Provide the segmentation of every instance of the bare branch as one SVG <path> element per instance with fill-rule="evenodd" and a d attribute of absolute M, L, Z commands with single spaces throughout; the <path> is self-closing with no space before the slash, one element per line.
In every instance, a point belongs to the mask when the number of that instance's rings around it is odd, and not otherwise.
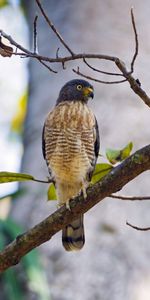
<path fill-rule="evenodd" d="M 58 60 L 59 54 L 59 52 L 60 48 L 58 47 L 56 51 L 56 57 Z"/>
<path fill-rule="evenodd" d="M 57 30 L 54 25 L 48 17 L 45 12 L 39 0 L 36 0 L 36 2 L 40 10 L 46 21 L 50 27 L 56 35 L 60 41 L 72 56 L 75 54 L 73 52 L 64 40 L 60 34 Z"/>
<path fill-rule="evenodd" d="M 150 227 L 146 227 L 144 228 L 143 226 L 143 228 L 133 225 L 126 221 L 126 225 L 127 225 L 133 228 L 134 229 L 141 231 L 149 231 L 150 229 Z"/>
<path fill-rule="evenodd" d="M 84 63 L 91 69 L 94 71 L 104 74 L 108 75 L 112 75 L 115 76 L 113 75 L 118 76 L 125 76 L 123 74 L 119 73 L 108 72 L 100 70 L 92 66 L 87 62 L 85 58 L 83 58 Z"/>
<path fill-rule="evenodd" d="M 101 83 L 106 84 L 115 84 L 122 83 L 127 81 L 127 79 L 125 79 L 117 81 L 106 81 L 100 80 L 90 76 L 84 74 L 80 72 L 79 68 L 78 66 L 77 70 L 73 69 L 71 70 L 78 75 L 79 75 L 89 80 L 90 80 Z"/>
<path fill-rule="evenodd" d="M 41 12 L 49 25 L 54 32 L 56 34 L 60 41 L 69 52 L 72 55 L 62 57 L 58 56 L 58 49 L 56 52 L 56 57 L 54 58 L 50 57 L 46 57 L 30 51 L 19 44 L 13 40 L 11 36 L 8 35 L 0 29 L 0 35 L 4 37 L 13 45 L 18 49 L 22 50 L 22 53 L 13 52 L 12 54 L 22 56 L 23 58 L 30 57 L 36 59 L 46 67 L 50 71 L 55 73 L 57 72 L 44 62 L 55 63 L 61 63 L 64 70 L 65 68 L 65 63 L 70 61 L 79 60 L 83 60 L 89 67 L 94 69 L 89 63 L 87 63 L 86 59 L 105 60 L 114 62 L 121 72 L 123 74 L 116 73 L 104 72 L 108 75 L 123 76 L 125 79 L 118 81 L 106 81 L 97 79 L 86 75 L 82 73 L 78 70 L 72 69 L 76 74 L 93 81 L 106 84 L 115 84 L 124 82 L 128 81 L 132 90 L 144 101 L 144 103 L 150 107 L 150 98 L 141 87 L 139 80 L 134 78 L 131 74 L 133 73 L 134 65 L 136 58 L 138 54 L 138 37 L 136 29 L 134 16 L 132 8 L 131 11 L 131 18 L 135 36 L 135 52 L 131 64 L 131 70 L 128 72 L 125 65 L 123 61 L 121 61 L 118 57 L 100 54 L 86 53 L 82 53 L 74 54 L 72 50 L 68 46 L 47 16 L 43 9 L 39 0 L 36 0 L 37 4 L 40 8 Z M 95 71 L 102 73 L 105 71 L 98 70 L 95 68 Z"/>
<path fill-rule="evenodd" d="M 135 51 L 131 64 L 131 73 L 135 72 L 134 71 L 134 64 L 138 54 L 139 43 L 138 42 L 138 36 L 136 28 L 135 20 L 134 15 L 133 8 L 131 8 L 131 19 L 134 32 L 135 40 Z"/>
<path fill-rule="evenodd" d="M 131 72 L 128 72 L 125 66 L 124 62 L 119 59 L 116 59 L 115 64 L 116 62 L 116 64 L 123 74 L 125 78 L 126 78 L 129 83 L 131 88 L 144 102 L 144 103 L 150 107 L 150 99 L 143 89 L 141 87 L 138 82 L 131 74 Z"/>
<path fill-rule="evenodd" d="M 43 61 L 40 59 L 38 59 L 42 65 L 43 65 L 51 72 L 56 73 L 54 74 L 59 73 L 57 71 L 52 69 L 52 68 Z"/>
<path fill-rule="evenodd" d="M 38 15 L 36 15 L 34 21 L 34 25 L 33 23 L 34 27 L 33 25 L 34 28 L 33 37 L 33 47 L 35 55 L 37 52 L 37 23 Z"/>
<path fill-rule="evenodd" d="M 150 196 L 131 196 L 117 195 L 111 194 L 109 197 L 116 199 L 125 200 L 135 201 L 136 200 L 150 200 Z"/>
<path fill-rule="evenodd" d="M 62 207 L 40 223 L 25 233 L 19 236 L 2 251 L 0 253 L 0 270 L 1 272 L 5 270 L 11 266 L 17 264 L 23 256 L 36 247 L 49 240 L 55 234 L 62 229 L 68 224 L 79 217 L 79 215 L 83 214 L 86 212 L 96 204 L 111 194 L 116 192 L 122 189 L 122 187 L 146 170 L 150 170 L 150 145 L 149 145 L 141 149 L 136 152 L 116 167 L 109 173 L 99 182 L 94 185 L 87 190 L 87 196 L 86 200 L 82 195 L 70 200 L 70 206 L 71 210 L 67 210 L 65 206 Z"/>

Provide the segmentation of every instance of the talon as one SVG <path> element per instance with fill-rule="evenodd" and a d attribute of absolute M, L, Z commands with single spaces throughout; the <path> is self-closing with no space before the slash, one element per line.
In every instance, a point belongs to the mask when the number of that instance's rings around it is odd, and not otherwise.
<path fill-rule="evenodd" d="M 65 204 L 66 206 L 66 210 L 67 208 L 70 212 L 71 211 L 70 204 L 69 205 L 69 200 L 67 200 Z"/>
<path fill-rule="evenodd" d="M 84 199 L 88 198 L 87 197 L 86 188 L 85 182 L 82 182 L 82 187 L 81 187 L 83 194 Z"/>

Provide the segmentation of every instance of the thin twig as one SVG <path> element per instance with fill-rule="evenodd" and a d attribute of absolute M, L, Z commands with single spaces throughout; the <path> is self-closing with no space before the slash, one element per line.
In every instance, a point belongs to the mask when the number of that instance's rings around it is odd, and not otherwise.
<path fill-rule="evenodd" d="M 101 83 L 106 84 L 115 84 L 122 83 L 127 81 L 127 79 L 125 79 L 118 81 L 106 81 L 100 80 L 84 74 L 80 72 L 79 68 L 78 66 L 77 70 L 73 69 L 71 70 L 78 75 L 79 75 L 89 80 L 90 80 Z"/>
<path fill-rule="evenodd" d="M 50 27 L 56 35 L 60 41 L 72 56 L 75 54 L 73 52 L 64 40 L 58 31 L 55 27 L 54 25 L 48 17 L 45 12 L 39 0 L 36 0 L 36 2 L 40 10 L 46 21 Z"/>
<path fill-rule="evenodd" d="M 134 229 L 141 231 L 149 231 L 150 229 L 150 227 L 143 227 L 143 228 L 133 225 L 126 221 L 126 225 L 127 225 L 133 228 Z"/>
<path fill-rule="evenodd" d="M 32 25 L 34 25 L 33 40 L 33 45 L 34 53 L 37 53 L 37 23 L 38 15 L 36 15 L 34 20 L 34 24 Z"/>
<path fill-rule="evenodd" d="M 46 67 L 49 71 L 55 73 L 59 73 L 55 70 L 54 70 L 44 62 L 43 61 L 39 59 L 40 63 Z"/>
<path fill-rule="evenodd" d="M 134 15 L 133 8 L 131 8 L 131 19 L 134 32 L 135 40 L 135 51 L 131 64 L 131 73 L 135 72 L 134 71 L 134 64 L 138 54 L 139 43 L 138 42 L 138 36 L 136 28 L 135 20 Z"/>
<path fill-rule="evenodd" d="M 137 200 L 150 200 L 150 196 L 131 196 L 117 195 L 111 194 L 109 197 L 116 199 L 124 200 L 128 200 L 132 201 Z"/>
<path fill-rule="evenodd" d="M 59 54 L 59 52 L 60 48 L 58 47 L 56 51 L 56 57 L 58 60 Z"/>
<path fill-rule="evenodd" d="M 83 58 L 84 63 L 91 69 L 94 71 L 104 74 L 108 75 L 112 75 L 115 76 L 113 75 L 118 76 L 124 76 L 124 75 L 120 73 L 116 73 L 103 71 L 94 67 L 89 64 L 85 58 Z"/>

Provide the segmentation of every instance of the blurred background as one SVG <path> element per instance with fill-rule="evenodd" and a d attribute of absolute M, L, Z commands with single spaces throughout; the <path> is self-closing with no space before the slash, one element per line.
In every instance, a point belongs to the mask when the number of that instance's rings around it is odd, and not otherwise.
<path fill-rule="evenodd" d="M 150 226 L 149 209 L 150 205 L 148 201 L 134 202 L 122 201 L 107 198 L 89 211 L 85 216 L 85 227 L 86 241 L 84 249 L 77 253 L 67 253 L 61 246 L 61 232 L 54 236 L 52 240 L 46 243 L 26 256 L 19 265 L 8 270 L 0 278 L 0 299 L 11 300 L 15 299 L 56 300 L 126 300 L 150 300 L 150 233 L 136 231 L 126 226 L 126 220 L 138 226 Z M 36 61 L 17 57 L 9 58 L 0 57 L 0 146 L 0 169 L 14 172 L 21 171 L 31 174 L 39 178 L 44 179 L 48 176 L 46 164 L 42 156 L 41 145 L 41 139 L 43 123 L 48 112 L 54 105 L 61 87 L 69 80 L 77 77 L 72 71 L 72 67 L 77 67 L 80 62 L 67 63 L 65 71 L 60 64 L 52 66 L 60 72 L 56 74 L 51 73 Z M 98 0 L 88 1 L 58 0 L 42 0 L 46 12 L 66 41 L 75 52 L 85 52 L 98 53 L 119 56 L 129 68 L 134 51 L 134 38 L 130 15 L 130 10 L 133 5 L 139 39 L 139 53 L 136 63 L 134 76 L 140 80 L 143 89 L 150 95 L 149 77 L 150 61 L 149 17 L 150 9 L 149 0 L 142 1 L 138 0 Z M 101 136 L 101 154 L 105 155 L 106 148 L 121 148 L 131 141 L 134 145 L 134 151 L 149 143 L 149 110 L 143 102 L 132 91 L 127 83 L 115 85 L 106 85 L 94 82 L 95 96 L 90 105 L 97 117 Z M 47 188 L 45 184 L 29 183 L 21 184 L 19 190 L 16 184 L 5 184 L 0 187 L 0 249 L 18 234 L 41 221 L 56 209 L 56 201 L 47 202 Z M 25 47 L 33 48 L 33 23 L 35 15 L 38 14 L 38 45 L 39 53 L 55 58 L 57 48 L 60 47 L 60 55 L 66 54 L 66 50 L 61 46 L 41 15 L 34 0 L 30 1 L 8 1 L 0 0 L 0 27 Z M 119 192 L 128 195 L 149 195 L 149 173 L 141 175 Z M 93 66 L 108 71 L 118 71 L 111 62 L 101 61 L 94 61 Z M 80 70 L 89 75 L 99 76 L 81 64 Z M 114 80 L 115 78 L 100 77 L 101 79 Z"/>

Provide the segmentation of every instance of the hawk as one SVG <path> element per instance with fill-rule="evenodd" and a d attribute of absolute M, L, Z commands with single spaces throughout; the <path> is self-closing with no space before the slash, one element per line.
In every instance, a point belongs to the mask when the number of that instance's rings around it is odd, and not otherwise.
<path fill-rule="evenodd" d="M 88 107 L 87 103 L 89 99 L 94 97 L 94 90 L 92 85 L 87 81 L 78 79 L 74 79 L 66 83 L 61 89 L 55 106 L 52 111 L 50 111 L 46 119 L 43 130 L 43 155 L 46 161 L 50 175 L 54 179 L 57 197 L 60 205 L 66 204 L 66 207 L 69 208 L 69 200 L 82 192 L 85 198 L 86 196 L 86 190 L 91 179 L 97 159 L 99 151 L 99 134 L 97 122 L 92 110 Z M 63 247 L 68 251 L 79 250 L 83 247 L 85 240 L 84 234 L 83 215 L 81 215 L 78 219 L 72 222 L 63 229 L 62 238 Z"/>

